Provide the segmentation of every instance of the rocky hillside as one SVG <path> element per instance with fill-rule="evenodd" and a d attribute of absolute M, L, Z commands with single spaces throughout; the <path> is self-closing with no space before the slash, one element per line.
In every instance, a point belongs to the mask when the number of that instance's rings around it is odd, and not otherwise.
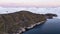
<path fill-rule="evenodd" d="M 45 22 L 47 19 L 48 18 L 52 18 L 54 16 L 58 16 L 54 14 L 37 14 L 27 11 L 26 11 L 23 10 L 18 12 L 6 14 L 0 14 L 0 34 L 17 34 L 18 32 L 18 34 L 22 32 L 26 31 L 26 29 L 29 29 L 34 27 L 35 26 Z M 46 17 L 47 17 L 47 18 L 46 19 Z"/>

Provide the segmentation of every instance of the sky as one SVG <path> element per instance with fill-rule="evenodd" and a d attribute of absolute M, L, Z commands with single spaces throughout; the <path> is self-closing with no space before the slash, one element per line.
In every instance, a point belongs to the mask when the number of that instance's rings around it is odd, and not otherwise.
<path fill-rule="evenodd" d="M 0 6 L 3 7 L 56 7 L 60 6 L 60 0 L 0 0 Z"/>

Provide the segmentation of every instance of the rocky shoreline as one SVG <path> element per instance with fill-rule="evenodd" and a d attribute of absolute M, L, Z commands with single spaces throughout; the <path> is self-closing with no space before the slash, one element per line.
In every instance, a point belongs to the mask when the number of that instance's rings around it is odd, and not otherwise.
<path fill-rule="evenodd" d="M 26 31 L 26 29 L 30 29 L 36 27 L 34 26 L 39 25 L 45 23 L 45 21 L 41 21 L 43 22 L 39 22 L 35 24 L 33 24 L 30 26 L 25 28 L 21 28 L 23 29 L 19 31 L 20 32 L 15 34 L 23 34 L 21 33 Z"/>

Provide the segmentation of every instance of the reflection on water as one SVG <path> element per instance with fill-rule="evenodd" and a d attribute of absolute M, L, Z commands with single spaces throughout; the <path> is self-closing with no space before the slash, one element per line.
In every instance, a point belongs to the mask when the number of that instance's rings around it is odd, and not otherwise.
<path fill-rule="evenodd" d="M 41 25 L 39 25 L 32 29 L 23 33 L 24 34 L 60 34 L 60 19 L 47 19 L 49 20 L 45 23 Z"/>

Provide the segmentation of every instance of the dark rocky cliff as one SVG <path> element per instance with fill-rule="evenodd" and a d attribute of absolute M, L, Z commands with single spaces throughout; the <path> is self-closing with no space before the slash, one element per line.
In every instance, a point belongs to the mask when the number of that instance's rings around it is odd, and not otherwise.
<path fill-rule="evenodd" d="M 23 10 L 18 12 L 6 14 L 0 14 L 0 34 L 15 34 L 23 32 L 26 30 L 25 28 L 29 29 L 32 28 L 37 25 L 42 23 L 46 21 L 48 19 L 46 17 L 48 16 L 48 18 L 55 16 L 57 15 L 53 14 L 37 14 L 27 11 L 25 11 Z M 51 16 L 48 15 L 53 15 Z"/>

